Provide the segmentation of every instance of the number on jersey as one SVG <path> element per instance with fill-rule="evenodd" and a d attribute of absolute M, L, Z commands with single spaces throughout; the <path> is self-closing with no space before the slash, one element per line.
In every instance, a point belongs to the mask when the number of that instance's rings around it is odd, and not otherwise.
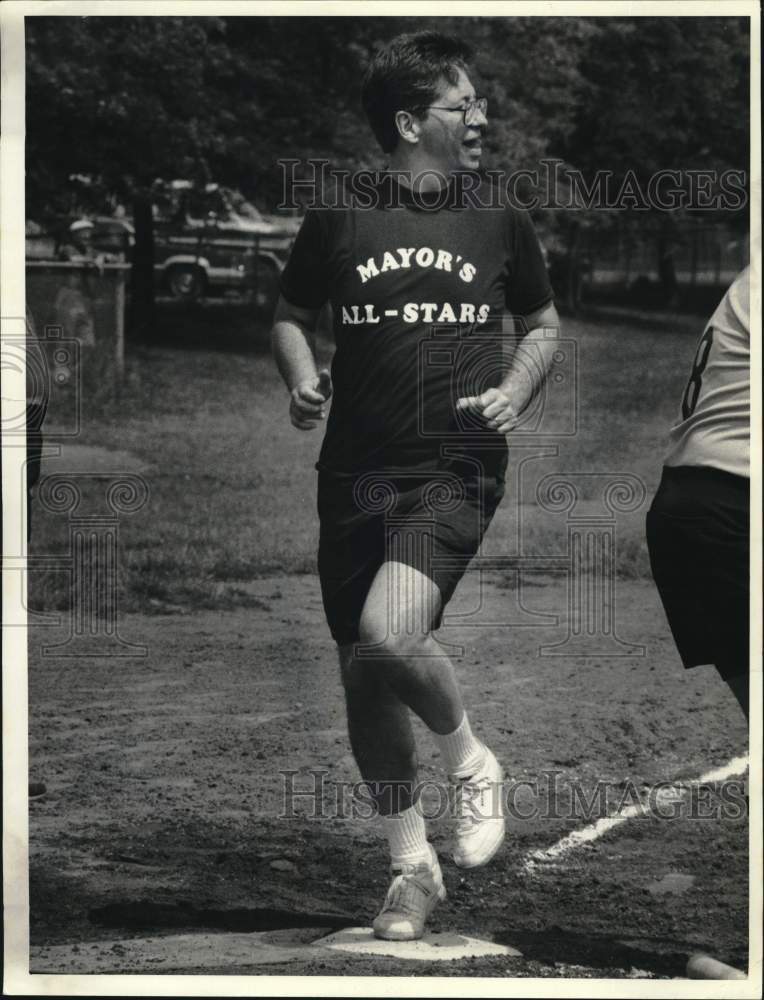
<path fill-rule="evenodd" d="M 702 385 L 702 377 L 707 364 L 712 344 L 714 329 L 710 325 L 699 341 L 691 374 L 682 399 L 682 415 L 684 420 L 688 419 L 696 408 Z"/>

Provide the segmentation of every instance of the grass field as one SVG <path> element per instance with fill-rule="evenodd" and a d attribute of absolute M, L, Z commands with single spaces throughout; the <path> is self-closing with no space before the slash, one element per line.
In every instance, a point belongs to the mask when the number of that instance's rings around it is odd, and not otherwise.
<path fill-rule="evenodd" d="M 126 382 L 121 398 L 111 406 L 88 415 L 77 443 L 130 454 L 141 463 L 151 496 L 146 507 L 121 524 L 121 608 L 134 611 L 175 606 L 190 608 L 232 607 L 252 599 L 242 584 L 274 572 L 303 573 L 314 571 L 317 534 L 314 467 L 322 432 L 298 433 L 288 421 L 286 393 L 270 356 L 267 328 L 233 305 L 193 312 L 165 311 L 161 340 L 129 347 Z M 668 427 L 673 423 L 701 323 L 685 317 L 669 324 L 638 317 L 636 322 L 565 320 L 562 334 L 576 343 L 578 355 L 577 435 L 545 441 L 557 445 L 559 456 L 537 464 L 537 479 L 552 472 L 599 473 L 629 472 L 643 480 L 648 500 L 659 478 Z M 534 499 L 535 480 L 527 482 L 519 499 L 523 507 L 522 546 L 527 554 L 545 556 L 559 551 L 565 542 L 565 520 L 539 510 Z M 617 568 L 620 576 L 639 579 L 650 575 L 643 534 L 645 506 L 618 519 Z M 68 544 L 66 517 L 36 510 L 32 555 L 64 554 Z M 517 502 L 509 490 L 485 541 L 486 553 L 512 552 L 517 548 Z M 68 604 L 67 582 L 62 573 L 31 573 L 32 607 L 61 608 Z M 322 344 L 322 362 L 330 360 L 331 346 Z"/>

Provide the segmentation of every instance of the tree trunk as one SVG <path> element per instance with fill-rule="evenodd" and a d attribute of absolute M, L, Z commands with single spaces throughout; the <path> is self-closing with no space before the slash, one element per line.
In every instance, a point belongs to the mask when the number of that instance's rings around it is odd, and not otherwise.
<path fill-rule="evenodd" d="M 691 231 L 692 233 L 691 256 L 691 261 L 690 284 L 691 288 L 694 289 L 697 281 L 698 257 L 698 228 L 697 224 L 693 224 Z"/>
<path fill-rule="evenodd" d="M 671 233 L 664 230 L 658 238 L 658 270 L 664 306 L 673 306 L 676 302 L 678 294 L 678 284 L 676 275 L 674 254 L 675 250 L 674 241 Z"/>
<path fill-rule="evenodd" d="M 577 313 L 580 302 L 580 225 L 576 222 L 572 222 L 566 258 L 566 270 L 564 300 L 567 310 L 573 314 Z"/>
<path fill-rule="evenodd" d="M 150 335 L 154 328 L 155 312 L 154 285 L 154 242 L 152 205 L 150 195 L 146 192 L 136 194 L 133 203 L 133 211 L 135 234 L 135 244 L 133 248 L 132 279 L 132 312 L 131 326 L 132 332 L 140 336 Z"/>

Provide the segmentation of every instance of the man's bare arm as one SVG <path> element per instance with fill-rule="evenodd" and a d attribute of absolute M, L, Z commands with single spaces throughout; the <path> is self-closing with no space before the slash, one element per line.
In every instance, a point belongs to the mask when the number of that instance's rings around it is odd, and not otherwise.
<path fill-rule="evenodd" d="M 538 390 L 545 379 L 560 337 L 560 320 L 553 302 L 549 304 L 524 318 L 527 333 L 518 343 L 510 368 L 499 387 L 507 396 L 518 414 L 524 410 Z"/>
<path fill-rule="evenodd" d="M 276 309 L 271 337 L 272 352 L 280 373 L 290 393 L 290 418 L 293 425 L 302 430 L 315 429 L 316 421 L 324 419 L 324 405 L 331 394 L 331 380 L 327 371 L 318 372 L 315 357 L 315 333 L 320 309 L 309 309 L 293 305 L 280 296 Z"/>
<path fill-rule="evenodd" d="M 533 398 L 545 379 L 560 337 L 560 323 L 557 311 L 553 303 L 549 304 L 523 318 L 527 331 L 518 344 L 509 370 L 498 387 L 490 389 L 478 396 L 461 398 L 457 402 L 457 408 L 469 410 L 482 416 L 487 426 L 501 433 L 508 433 L 518 422 L 519 416 Z"/>

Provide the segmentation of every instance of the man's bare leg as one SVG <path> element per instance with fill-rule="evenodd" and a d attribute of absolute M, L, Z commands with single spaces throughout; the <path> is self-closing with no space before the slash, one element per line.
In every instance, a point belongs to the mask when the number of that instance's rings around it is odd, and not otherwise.
<path fill-rule="evenodd" d="M 442 875 L 435 853 L 428 843 L 425 822 L 414 796 L 417 769 L 416 750 L 409 709 L 392 689 L 384 675 L 384 664 L 356 657 L 354 644 L 338 648 L 347 708 L 349 736 L 356 762 L 378 808 L 391 859 L 392 881 L 383 905 L 374 922 L 374 935 L 385 939 L 404 940 L 420 937 L 429 914 L 440 899 L 445 897 Z"/>
<path fill-rule="evenodd" d="M 384 904 L 373 925 L 377 937 L 403 939 L 420 936 L 430 911 L 446 895 L 437 858 L 427 840 L 425 822 L 415 798 L 416 752 L 408 709 L 416 712 L 434 734 L 450 775 L 464 774 L 456 793 L 457 822 L 454 860 L 465 868 L 489 861 L 504 839 L 504 822 L 500 798 L 501 769 L 493 755 L 473 736 L 465 713 L 453 666 L 432 635 L 432 626 L 440 610 L 441 598 L 435 583 L 411 566 L 393 562 L 382 565 L 368 593 L 359 625 L 360 644 L 340 647 L 343 684 L 345 689 L 351 745 L 361 773 L 378 805 L 391 856 L 393 880 Z"/>
<path fill-rule="evenodd" d="M 400 699 L 420 717 L 431 731 L 437 734 L 450 733 L 459 726 L 464 716 L 464 708 L 452 663 L 432 634 L 432 627 L 441 609 L 441 595 L 433 581 L 413 567 L 401 563 L 385 562 L 375 577 L 365 603 L 360 623 L 359 663 L 372 662 L 367 657 L 373 657 L 374 671 L 380 671 Z"/>
<path fill-rule="evenodd" d="M 355 648 L 350 664 L 357 694 L 348 702 L 350 729 L 356 734 L 357 756 L 365 781 L 391 783 L 398 777 L 400 786 L 416 778 L 415 750 L 406 707 L 417 714 L 433 734 L 449 776 L 457 782 L 455 807 L 457 819 L 454 859 L 463 868 L 485 864 L 499 848 L 505 834 L 501 795 L 502 769 L 491 752 L 473 735 L 462 701 L 453 665 L 431 633 L 441 607 L 441 595 L 431 579 L 405 563 L 386 562 L 379 570 L 368 593 L 359 625 L 360 642 Z M 396 823 L 385 823 L 392 854 L 399 848 Z M 400 798 L 402 816 L 415 806 L 413 798 Z M 424 830 L 420 824 L 417 835 L 420 850 L 424 848 Z M 382 815 L 396 816 L 394 809 Z"/>
<path fill-rule="evenodd" d="M 392 689 L 384 676 L 384 665 L 354 656 L 355 645 L 339 646 L 340 664 L 345 695 L 351 747 L 362 777 L 369 784 L 373 795 L 376 788 L 380 791 L 374 796 L 381 815 L 401 812 L 413 805 L 412 792 L 416 782 L 417 763 L 415 742 L 408 708 Z"/>

